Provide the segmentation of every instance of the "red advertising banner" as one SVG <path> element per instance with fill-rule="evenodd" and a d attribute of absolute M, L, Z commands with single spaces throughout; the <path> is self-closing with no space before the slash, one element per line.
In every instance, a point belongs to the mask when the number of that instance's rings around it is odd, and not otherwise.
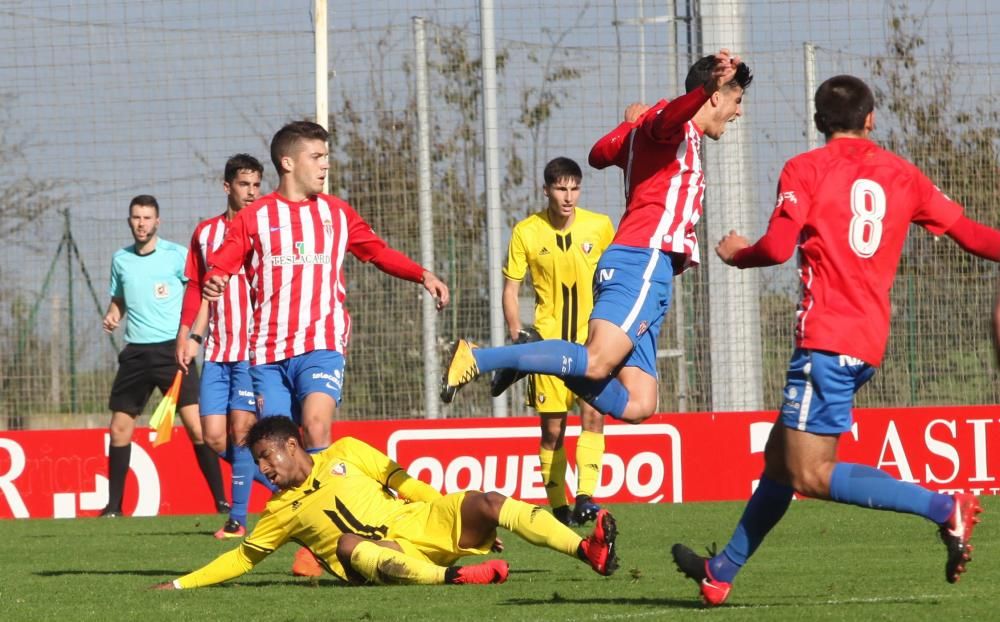
<path fill-rule="evenodd" d="M 763 465 L 763 450 L 775 416 L 773 412 L 659 414 L 636 427 L 608 420 L 604 466 L 595 498 L 607 502 L 679 502 L 747 499 L 753 490 Z M 894 409 L 857 409 L 853 431 L 841 437 L 840 460 L 876 466 L 899 478 L 945 492 L 964 490 L 980 494 L 1000 495 L 1000 406 Z M 536 417 L 502 419 L 410 420 L 335 423 L 334 437 L 357 436 L 389 454 L 416 476 L 445 492 L 469 489 L 495 490 L 531 502 L 545 502 L 537 453 L 539 431 Z M 0 518 L 57 517 L 95 516 L 107 502 L 107 430 L 45 431 L 0 432 Z M 125 512 L 134 515 L 212 513 L 212 500 L 185 435 L 178 429 L 171 442 L 152 449 L 150 430 L 141 429 L 136 432 L 125 496 Z M 581 428 L 572 416 L 566 432 L 568 495 L 576 488 L 574 449 Z M 255 485 L 250 510 L 259 512 L 268 496 L 265 488 Z"/>

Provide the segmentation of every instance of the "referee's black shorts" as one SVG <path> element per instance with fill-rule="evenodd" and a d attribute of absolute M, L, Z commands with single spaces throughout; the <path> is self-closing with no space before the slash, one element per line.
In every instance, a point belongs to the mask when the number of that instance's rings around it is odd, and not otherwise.
<path fill-rule="evenodd" d="M 124 412 L 133 416 L 141 415 L 155 387 L 164 394 L 168 391 L 178 369 L 175 357 L 175 339 L 166 342 L 149 344 L 127 344 L 118 356 L 119 367 L 111 391 L 108 408 L 113 412 Z M 177 404 L 179 408 L 198 402 L 199 388 L 199 378 L 196 366 L 190 365 L 188 374 L 183 377 Z"/>

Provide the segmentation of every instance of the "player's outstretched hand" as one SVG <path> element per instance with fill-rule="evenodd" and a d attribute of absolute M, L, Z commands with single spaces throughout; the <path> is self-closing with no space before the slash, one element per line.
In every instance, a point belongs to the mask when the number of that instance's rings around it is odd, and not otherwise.
<path fill-rule="evenodd" d="M 202 297 L 210 302 L 218 301 L 221 297 L 228 283 L 228 278 L 218 275 L 216 275 L 211 277 L 203 284 Z"/>
<path fill-rule="evenodd" d="M 497 536 L 491 546 L 491 551 L 495 553 L 501 553 L 504 549 L 504 545 L 502 540 Z"/>
<path fill-rule="evenodd" d="M 147 589 L 156 590 L 172 590 L 176 589 L 173 582 L 163 582 L 165 583 L 160 583 L 152 585 Z"/>
<path fill-rule="evenodd" d="M 636 122 L 650 107 L 649 105 L 638 102 L 633 102 L 625 109 L 624 116 L 624 121 L 631 124 Z"/>
<path fill-rule="evenodd" d="M 735 254 L 742 249 L 750 246 L 749 241 L 743 236 L 739 234 L 734 230 L 730 230 L 728 234 L 722 238 L 716 246 L 715 250 L 720 259 L 728 265 L 733 265 L 732 261 Z"/>
<path fill-rule="evenodd" d="M 448 303 L 450 298 L 448 286 L 431 272 L 424 270 L 422 285 L 435 299 L 437 310 L 442 310 Z"/>

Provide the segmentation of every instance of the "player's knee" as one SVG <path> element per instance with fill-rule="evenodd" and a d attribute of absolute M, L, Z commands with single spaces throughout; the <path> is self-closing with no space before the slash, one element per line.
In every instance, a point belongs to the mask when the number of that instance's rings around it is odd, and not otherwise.
<path fill-rule="evenodd" d="M 598 354 L 588 356 L 588 363 L 585 375 L 586 378 L 592 380 L 602 380 L 611 376 L 614 372 L 620 362 L 612 361 Z"/>
<path fill-rule="evenodd" d="M 117 446 L 123 446 L 129 443 L 132 438 L 135 426 L 134 421 L 112 421 L 109 427 L 109 432 L 111 444 Z"/>
<path fill-rule="evenodd" d="M 484 517 L 489 519 L 494 523 L 498 522 L 501 509 L 507 498 L 500 493 L 493 491 L 482 493 L 483 513 Z"/>
<path fill-rule="evenodd" d="M 233 424 L 230 433 L 233 442 L 238 445 L 244 445 L 246 441 L 246 438 L 253 423 L 249 422 L 247 423 Z"/>
<path fill-rule="evenodd" d="M 827 498 L 829 495 L 829 484 L 828 480 L 824 475 L 824 470 L 821 468 L 809 466 L 811 467 L 799 467 L 790 470 L 791 485 L 796 492 L 809 497 L 818 498 Z"/>
<path fill-rule="evenodd" d="M 629 401 L 623 414 L 622 420 L 631 424 L 637 424 L 642 422 L 649 418 L 656 411 L 657 400 L 655 395 L 651 398 L 648 396 L 643 396 L 634 392 L 629 397 Z"/>
<path fill-rule="evenodd" d="M 203 433 L 204 443 L 208 445 L 212 450 L 218 453 L 223 453 L 226 449 L 227 439 L 224 433 L 204 431 Z"/>
<path fill-rule="evenodd" d="M 336 552 L 337 558 L 345 568 L 350 567 L 351 557 L 356 547 L 363 539 L 355 534 L 342 534 L 338 541 Z"/>

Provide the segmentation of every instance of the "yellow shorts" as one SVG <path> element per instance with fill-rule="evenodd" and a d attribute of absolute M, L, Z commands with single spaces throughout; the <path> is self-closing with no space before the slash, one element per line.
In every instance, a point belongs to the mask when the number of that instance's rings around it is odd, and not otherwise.
<path fill-rule="evenodd" d="M 571 411 L 576 403 L 576 396 L 569 390 L 561 379 L 552 375 L 530 374 L 526 380 L 528 384 L 526 399 L 526 406 L 535 409 L 539 414 L 562 413 Z"/>
<path fill-rule="evenodd" d="M 450 566 L 462 557 L 473 555 L 485 555 L 489 553 L 496 533 L 479 547 L 473 548 L 465 548 L 458 546 L 462 531 L 461 508 L 466 492 L 447 494 L 430 502 L 417 502 L 409 504 L 390 526 L 384 539 L 396 542 L 407 555 L 428 561 L 439 566 Z"/>

